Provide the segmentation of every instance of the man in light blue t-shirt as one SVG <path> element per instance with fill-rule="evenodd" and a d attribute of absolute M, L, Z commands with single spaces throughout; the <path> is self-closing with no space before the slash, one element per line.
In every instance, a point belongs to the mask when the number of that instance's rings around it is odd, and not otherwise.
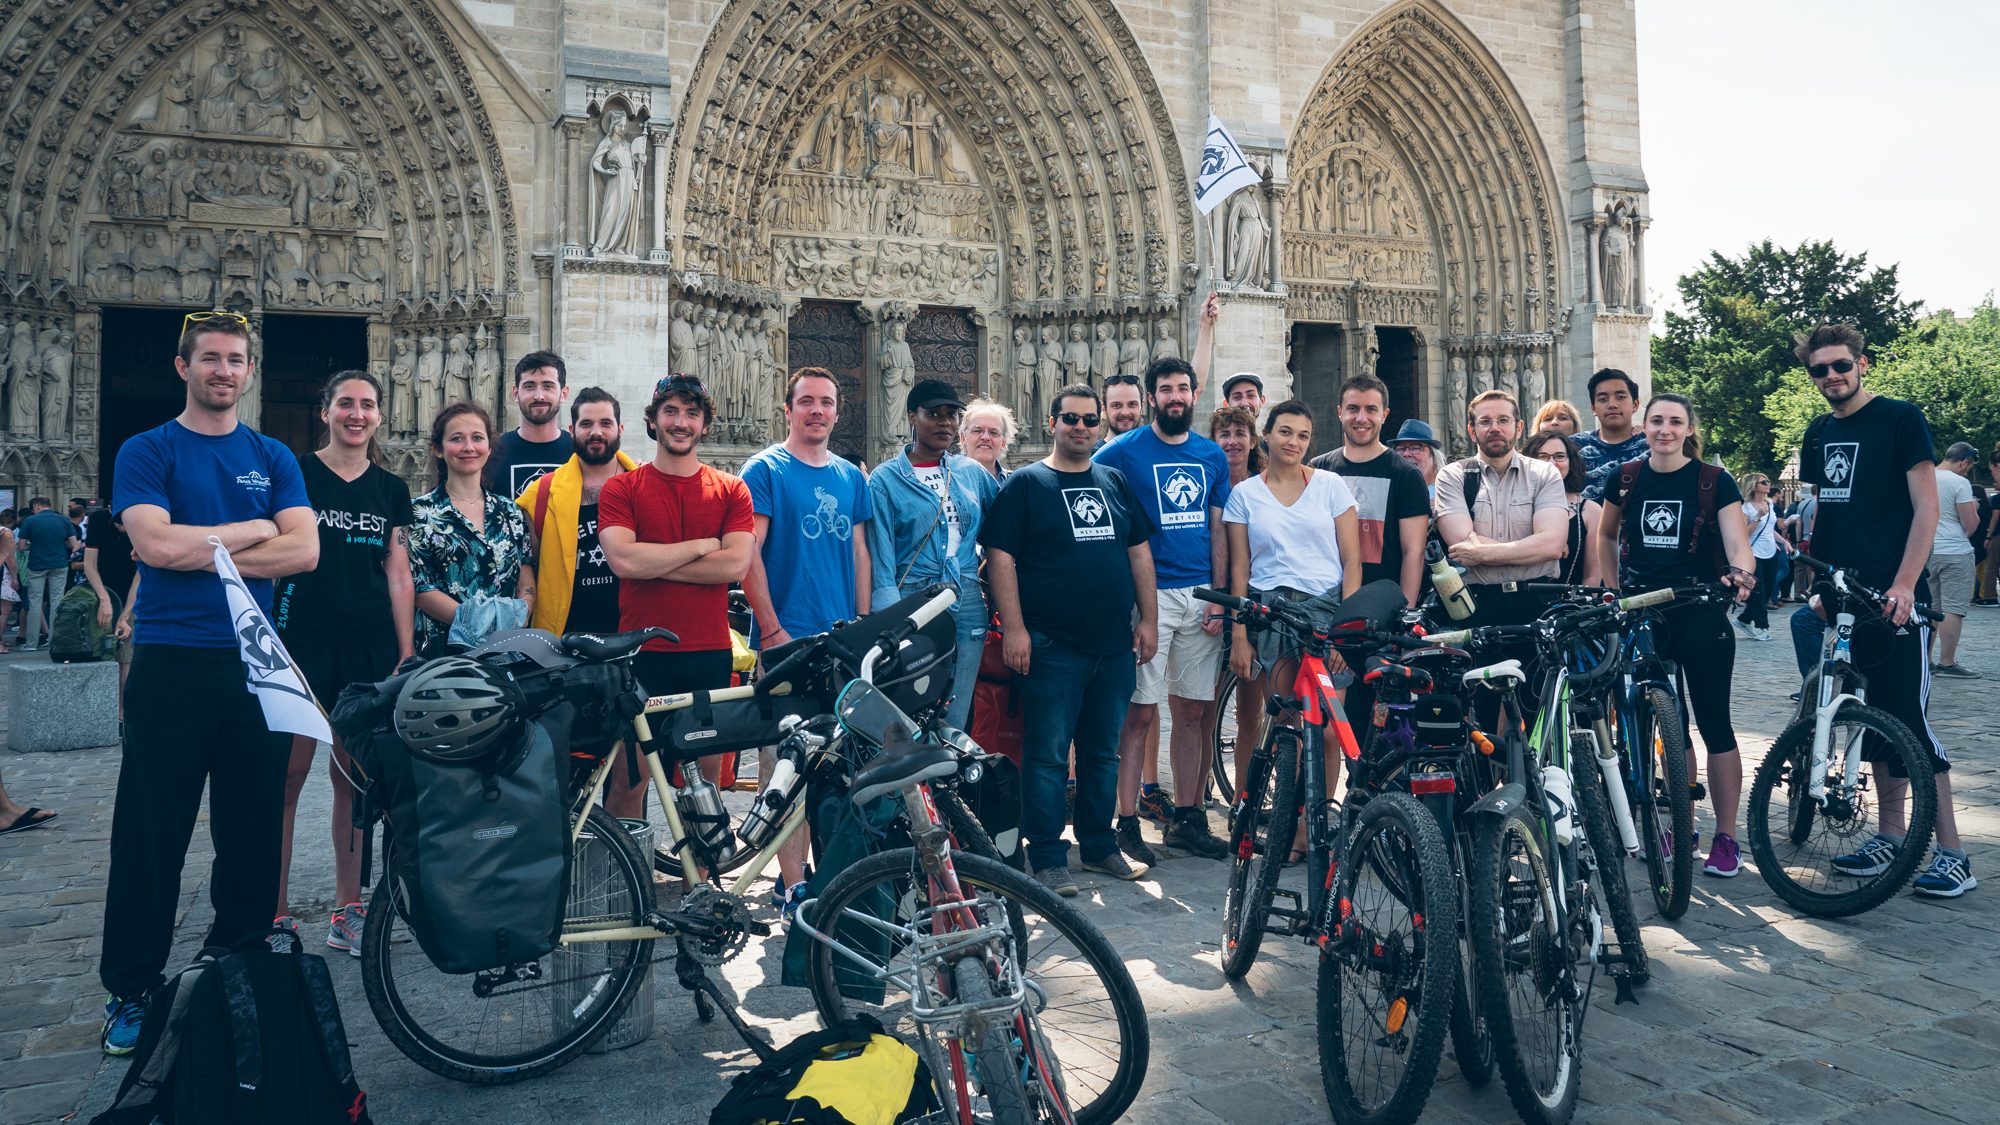
<path fill-rule="evenodd" d="M 1228 846 L 1210 831 L 1201 797 L 1213 747 L 1207 738 L 1222 648 L 1222 610 L 1192 597 L 1197 586 L 1227 587 L 1227 552 L 1219 521 L 1230 490 L 1227 457 L 1215 441 L 1191 432 L 1198 382 L 1191 364 L 1177 357 L 1164 357 L 1151 363 L 1144 378 L 1155 421 L 1114 438 L 1095 453 L 1093 462 L 1121 471 L 1158 529 L 1151 540 L 1158 614 L 1158 645 L 1153 659 L 1140 667 L 1120 741 L 1118 841 L 1122 851 L 1147 864 L 1155 858 L 1140 836 L 1137 812 L 1144 744 L 1160 703 L 1167 701 L 1171 715 L 1174 812 L 1164 830 L 1165 843 L 1206 858 L 1222 858 Z"/>
<path fill-rule="evenodd" d="M 836 622 L 867 614 L 870 607 L 870 562 L 863 526 L 872 516 L 866 477 L 856 465 L 828 449 L 829 439 L 838 420 L 838 383 L 827 369 L 807 366 L 789 376 L 783 413 L 789 430 L 784 442 L 765 449 L 746 462 L 741 476 L 751 492 L 756 551 L 743 585 L 754 616 L 753 645 L 763 650 L 827 630 Z M 804 892 L 805 836 L 797 833 L 780 849 L 781 883 L 778 905 L 788 913 Z"/>

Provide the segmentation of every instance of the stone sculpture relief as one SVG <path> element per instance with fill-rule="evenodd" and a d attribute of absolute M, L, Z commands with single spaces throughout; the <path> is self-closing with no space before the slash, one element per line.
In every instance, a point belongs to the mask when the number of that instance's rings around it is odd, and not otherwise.
<path fill-rule="evenodd" d="M 461 331 L 451 333 L 446 343 L 443 364 L 444 399 L 448 402 L 473 401 L 468 337 Z"/>
<path fill-rule="evenodd" d="M 1114 335 L 1117 326 L 1112 321 L 1099 321 L 1092 329 L 1094 336 L 1092 344 L 1092 369 L 1100 382 L 1117 372 L 1120 358 L 1120 346 Z"/>
<path fill-rule="evenodd" d="M 1146 342 L 1143 338 L 1144 327 L 1141 321 L 1130 321 L 1124 325 L 1124 339 L 1119 346 L 1117 374 L 1141 378 L 1149 362 L 1149 354 Z"/>
<path fill-rule="evenodd" d="M 1151 359 L 1156 360 L 1167 357 L 1177 357 L 1181 355 L 1182 350 L 1176 336 L 1172 319 L 1163 319 L 1156 323 L 1155 336 L 1151 352 Z"/>
<path fill-rule="evenodd" d="M 51 327 L 43 331 L 38 342 L 41 386 L 40 416 L 42 441 L 63 441 L 69 438 L 70 409 L 72 390 L 72 334 L 59 328 Z"/>
<path fill-rule="evenodd" d="M 884 404 L 891 413 L 900 411 L 908 393 L 915 385 L 916 370 L 914 357 L 907 339 L 907 320 L 897 316 L 885 322 L 886 339 L 881 350 L 880 365 Z"/>
<path fill-rule="evenodd" d="M 420 396 L 415 377 L 415 361 L 413 343 L 407 335 L 399 334 L 393 340 L 385 407 L 385 424 L 395 436 L 428 435 L 429 421 L 419 407 Z"/>
<path fill-rule="evenodd" d="M 880 175 L 917 177 L 947 183 L 970 183 L 973 177 L 960 167 L 968 162 L 943 113 L 936 110 L 923 90 L 900 78 L 894 68 L 883 64 L 872 73 L 847 81 L 838 102 L 823 105 L 791 162 L 797 169 L 827 175 L 871 178 Z"/>
<path fill-rule="evenodd" d="M 14 323 L 7 344 L 6 358 L 9 389 L 8 429 L 11 434 L 28 439 L 39 438 L 41 387 L 41 373 L 33 323 L 25 318 Z"/>
<path fill-rule="evenodd" d="M 773 239 L 774 279 L 779 288 L 833 298 L 858 299 L 892 293 L 900 298 L 940 304 L 996 304 L 1000 301 L 998 249 L 917 243 L 895 239 L 779 237 Z"/>
<path fill-rule="evenodd" d="M 603 135 L 589 161 L 591 190 L 589 247 L 592 255 L 631 255 L 641 246 L 641 194 L 647 142 L 643 133 L 634 138 L 630 112 L 618 105 L 604 111 L 600 125 Z"/>
<path fill-rule="evenodd" d="M 1042 409 L 1034 416 L 1036 424 L 1034 429 L 1046 437 L 1054 436 L 1047 424 L 1047 408 L 1053 404 L 1055 393 L 1065 384 L 1063 350 L 1055 325 L 1043 325 L 1040 334 L 1036 383 L 1037 388 L 1036 401 Z M 1022 424 L 1026 425 L 1028 419 L 1021 419 Z"/>
<path fill-rule="evenodd" d="M 1599 247 L 1602 304 L 1614 308 L 1635 307 L 1643 303 L 1634 282 L 1635 222 L 1635 207 L 1629 200 L 1621 199 L 1606 207 Z"/>
<path fill-rule="evenodd" d="M 1013 360 L 1012 388 L 1014 392 L 1013 408 L 1018 424 L 1032 432 L 1039 432 L 1039 427 L 1033 423 L 1040 416 L 1037 380 L 1038 363 L 1031 328 L 1017 324 L 1012 330 Z"/>
<path fill-rule="evenodd" d="M 1091 383 L 1093 353 L 1086 338 L 1086 326 L 1081 323 L 1072 323 L 1068 329 L 1068 342 L 1064 349 L 1063 364 L 1064 383 Z"/>

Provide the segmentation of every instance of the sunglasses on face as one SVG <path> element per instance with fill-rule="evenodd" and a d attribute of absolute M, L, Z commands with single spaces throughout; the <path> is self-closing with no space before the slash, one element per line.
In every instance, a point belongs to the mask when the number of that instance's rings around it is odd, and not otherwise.
<path fill-rule="evenodd" d="M 1063 412 L 1053 416 L 1055 420 L 1066 426 L 1075 426 L 1080 425 L 1093 429 L 1099 427 L 1102 418 L 1098 413 L 1080 414 L 1072 412 Z"/>
<path fill-rule="evenodd" d="M 1810 377 L 1815 380 L 1823 379 L 1830 373 L 1846 374 L 1852 372 L 1857 365 L 1853 360 L 1841 359 L 1827 363 L 1809 365 L 1807 369 Z"/>

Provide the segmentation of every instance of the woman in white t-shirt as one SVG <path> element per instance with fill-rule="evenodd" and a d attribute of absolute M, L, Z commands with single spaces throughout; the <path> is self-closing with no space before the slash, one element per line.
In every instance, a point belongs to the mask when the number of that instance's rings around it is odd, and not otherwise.
<path fill-rule="evenodd" d="M 1765 474 L 1753 473 L 1746 478 L 1747 496 L 1741 506 L 1749 529 L 1751 551 L 1756 560 L 1756 590 L 1761 592 L 1751 598 L 1737 618 L 1738 627 L 1753 639 L 1770 640 L 1768 617 L 1768 591 L 1775 588 L 1778 554 L 1781 549 L 1789 553 L 1791 545 L 1776 528 L 1780 517 L 1771 496 L 1771 481 Z"/>
<path fill-rule="evenodd" d="M 1247 478 L 1232 490 L 1224 512 L 1230 559 L 1230 592 L 1238 596 L 1277 594 L 1289 600 L 1308 600 L 1338 589 L 1341 599 L 1351 595 L 1362 585 L 1359 519 L 1355 500 L 1345 481 L 1336 473 L 1313 469 L 1304 463 L 1312 448 L 1314 421 L 1312 411 L 1302 402 L 1291 400 L 1272 406 L 1263 427 L 1269 461 L 1261 473 Z M 1260 631 L 1254 640 L 1243 625 L 1233 626 L 1230 665 L 1239 677 L 1254 684 L 1252 698 L 1264 699 L 1273 691 L 1289 691 L 1298 655 L 1295 643 L 1271 630 Z M 1253 708 L 1248 715 L 1238 709 L 1238 749 L 1254 748 L 1261 734 L 1261 710 Z M 1328 754 L 1328 792 L 1338 781 L 1339 754 Z M 1239 788 L 1250 755 L 1240 752 L 1236 758 Z M 1331 671 L 1342 669 L 1336 653 L 1327 660 Z"/>

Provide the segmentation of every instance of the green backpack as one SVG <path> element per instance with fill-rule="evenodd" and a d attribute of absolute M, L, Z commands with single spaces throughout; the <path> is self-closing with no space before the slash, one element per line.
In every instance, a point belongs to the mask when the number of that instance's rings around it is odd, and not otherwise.
<path fill-rule="evenodd" d="M 114 658 L 116 651 L 116 641 L 113 629 L 98 627 L 98 596 L 88 584 L 70 588 L 60 597 L 53 614 L 49 652 L 51 660 L 58 663 L 94 662 Z M 121 606 L 116 593 L 111 593 L 113 622 L 117 619 Z"/>

